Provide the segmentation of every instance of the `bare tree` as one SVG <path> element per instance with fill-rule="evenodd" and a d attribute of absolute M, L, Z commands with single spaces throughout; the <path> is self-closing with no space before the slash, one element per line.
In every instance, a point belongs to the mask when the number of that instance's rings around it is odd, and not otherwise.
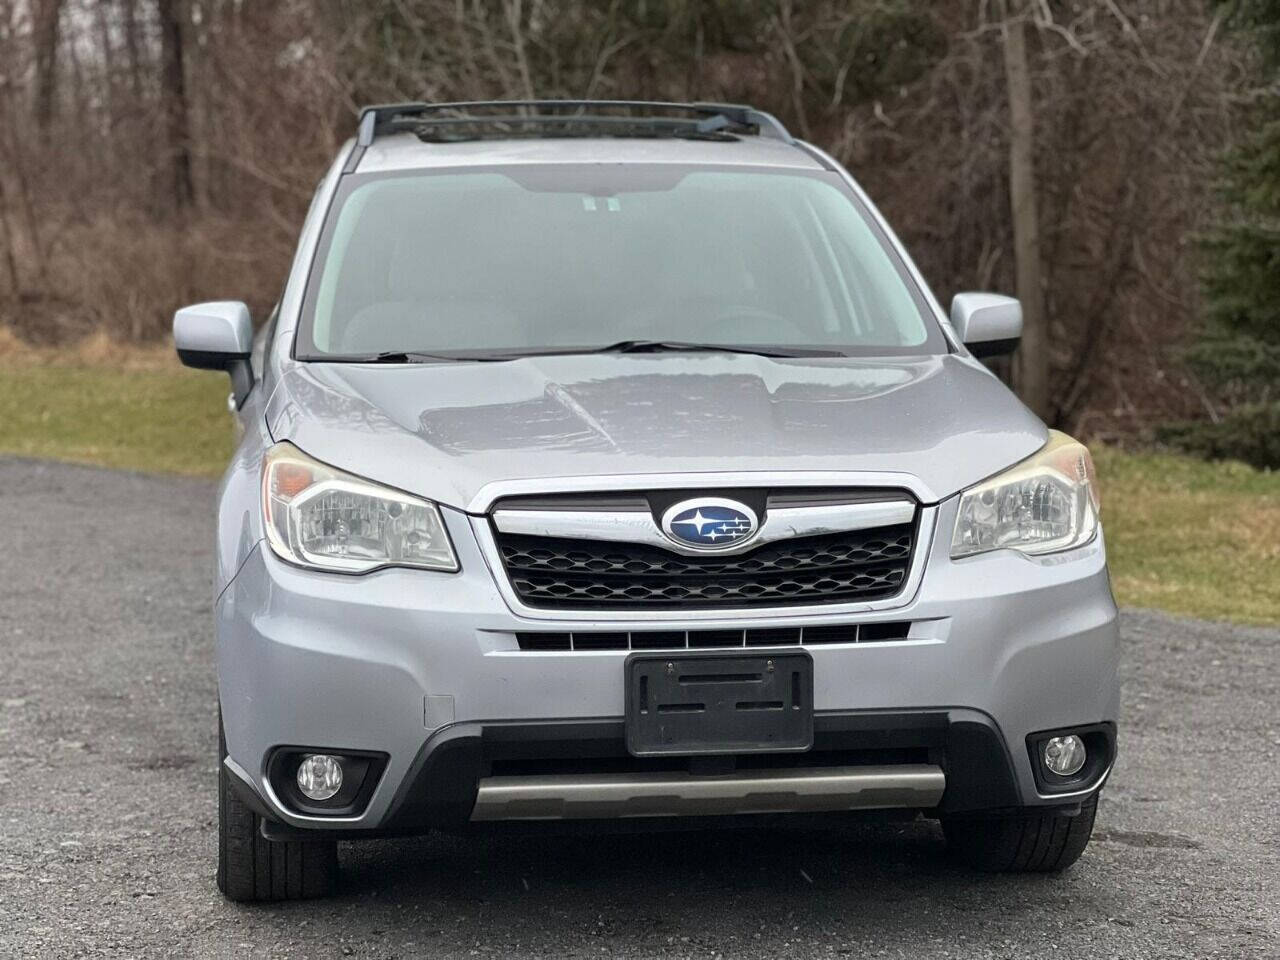
<path fill-rule="evenodd" d="M 0 229 L 0 314 L 41 338 L 102 325 L 138 339 L 162 334 L 175 301 L 236 290 L 259 310 L 273 303 L 316 178 L 350 130 L 355 108 L 368 102 L 573 96 L 754 101 L 846 162 L 892 222 L 939 293 L 977 287 L 1018 292 L 1027 310 L 1027 332 L 1015 379 L 1024 397 L 1056 425 L 1095 437 L 1130 437 L 1156 418 L 1193 415 L 1202 401 L 1176 357 L 1177 335 L 1197 323 L 1196 247 L 1183 239 L 1213 220 L 1215 157 L 1233 138 L 1247 90 L 1247 58 L 1204 0 L 954 0 L 660 0 L 94 0 L 0 0 Z"/>
<path fill-rule="evenodd" d="M 36 89 L 36 121 L 42 133 L 47 134 L 55 112 L 57 75 L 57 53 L 60 43 L 60 31 L 62 0 L 37 0 L 34 7 L 35 16 L 34 33 Z"/>
<path fill-rule="evenodd" d="M 15 37 L 15 5 L 9 1 L 0 5 L 0 216 L 3 220 L 8 267 L 15 294 L 20 297 L 25 293 L 20 284 L 15 216 L 10 199 L 15 193 L 25 224 L 27 260 L 33 264 L 39 288 L 46 289 L 48 285 L 48 272 L 36 208 L 36 201 L 24 154 L 22 114 L 16 79 L 22 74 L 26 65 L 17 56 Z M 4 182 L 6 176 L 11 177 L 11 188 L 6 188 Z"/>
<path fill-rule="evenodd" d="M 1027 23 L 1023 0 L 1001 0 L 1003 53 L 1009 110 L 1009 189 L 1018 296 L 1023 308 L 1024 330 L 1014 367 L 1014 383 L 1023 401 L 1040 416 L 1048 418 L 1050 410 L 1049 380 L 1050 376 L 1049 336 L 1044 298 L 1040 226 L 1035 168 L 1035 121 L 1032 79 L 1026 48 Z"/>
<path fill-rule="evenodd" d="M 124 42 L 128 58 L 130 86 L 136 106 L 140 106 L 143 95 L 142 72 L 143 68 L 142 61 L 140 31 L 136 8 L 136 0 L 120 0 Z"/>
<path fill-rule="evenodd" d="M 111 33 L 111 6 L 108 0 L 98 0 L 93 9 L 97 43 L 97 52 L 101 60 L 103 76 L 101 86 L 104 111 L 106 115 L 108 132 L 114 128 L 118 119 L 116 91 L 117 74 L 115 58 L 115 50 Z M 111 150 L 114 145 L 109 135 L 107 141 L 107 149 Z"/>
<path fill-rule="evenodd" d="M 15 297 L 20 298 L 22 294 L 21 279 L 18 271 L 16 254 L 14 248 L 14 230 L 9 218 L 7 197 L 5 191 L 3 178 L 0 178 L 0 239 L 3 243 L 6 267 L 10 286 Z"/>
<path fill-rule="evenodd" d="M 186 89 L 184 58 L 184 26 L 187 10 L 185 0 L 157 0 L 157 13 L 161 35 L 162 87 L 166 137 L 169 156 L 169 187 L 174 211 L 181 213 L 191 206 L 194 196 L 192 173 L 189 105 Z"/>
<path fill-rule="evenodd" d="M 13 21 L 15 12 L 11 0 L 0 0 L 0 123 L 12 123 L 13 118 L 8 115 L 8 106 L 13 80 L 9 72 L 17 69 L 13 49 Z M 5 185 L 5 168 L 8 163 L 0 163 L 0 242 L 3 242 L 5 264 L 13 298 L 20 300 L 23 293 L 15 248 L 15 227 L 12 221 L 9 198 Z M 0 161 L 7 160 L 4 142 L 0 140 Z"/>

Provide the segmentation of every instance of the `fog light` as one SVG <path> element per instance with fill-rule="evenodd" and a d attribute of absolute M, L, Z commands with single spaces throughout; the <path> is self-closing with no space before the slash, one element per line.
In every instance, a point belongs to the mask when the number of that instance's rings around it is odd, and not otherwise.
<path fill-rule="evenodd" d="M 314 801 L 326 801 L 336 795 L 341 788 L 343 780 L 342 767 L 338 758 L 330 755 L 305 755 L 299 767 L 296 777 L 298 787 L 304 796 Z"/>
<path fill-rule="evenodd" d="M 1058 776 L 1069 777 L 1077 773 L 1083 768 L 1086 758 L 1086 750 L 1081 738 L 1075 735 L 1070 735 L 1063 737 L 1055 737 L 1046 741 L 1043 750 L 1043 761 L 1047 769 Z"/>

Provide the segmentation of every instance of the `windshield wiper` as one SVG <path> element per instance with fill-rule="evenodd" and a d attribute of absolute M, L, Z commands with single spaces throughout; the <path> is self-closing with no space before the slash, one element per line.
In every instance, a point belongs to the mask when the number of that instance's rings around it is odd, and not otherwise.
<path fill-rule="evenodd" d="M 375 363 L 398 364 L 444 362 L 471 361 L 478 362 L 508 360 L 513 357 L 489 354 L 468 355 L 464 354 L 442 354 L 414 351 L 386 351 L 377 353 L 364 355 L 326 355 L 316 358 L 325 362 L 354 363 Z"/>
<path fill-rule="evenodd" d="M 841 350 L 804 347 L 791 348 L 776 346 L 760 346 L 656 340 L 633 339 L 620 341 L 602 347 L 586 349 L 579 352 L 592 353 L 649 353 L 672 352 L 723 352 L 753 355 L 774 358 L 836 357 L 846 356 Z"/>
<path fill-rule="evenodd" d="M 468 361 L 473 362 L 494 362 L 511 361 L 527 357 L 620 353 L 631 354 L 674 352 L 722 352 L 762 356 L 772 358 L 845 357 L 845 352 L 832 349 L 737 345 L 658 340 L 630 339 L 599 347 L 538 348 L 482 352 L 434 353 L 414 351 L 388 351 L 364 355 L 326 355 L 314 358 L 323 362 L 400 364 Z"/>

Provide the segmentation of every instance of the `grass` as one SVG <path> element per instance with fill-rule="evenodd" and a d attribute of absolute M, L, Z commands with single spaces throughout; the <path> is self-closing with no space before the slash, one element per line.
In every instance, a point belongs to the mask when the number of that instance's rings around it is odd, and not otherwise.
<path fill-rule="evenodd" d="M 1260 472 L 1238 463 L 1212 464 L 1168 454 L 1137 454 L 1107 449 L 1095 451 L 1103 490 L 1103 517 L 1116 596 L 1122 604 L 1205 618 L 1266 625 L 1280 625 L 1280 473 Z M 129 350 L 98 340 L 55 353 L 23 347 L 0 337 L 0 452 L 141 470 L 213 477 L 221 474 L 231 450 L 231 421 L 225 406 L 229 385 L 225 375 L 182 369 L 168 349 Z"/>
<path fill-rule="evenodd" d="M 168 350 L 118 352 L 95 341 L 67 351 L 31 350 L 0 341 L 0 452 L 137 470 L 212 477 L 221 474 L 232 451 L 232 421 L 225 406 L 230 384 L 224 373 L 186 370 Z"/>
<path fill-rule="evenodd" d="M 1240 463 L 1207 463 L 1184 456 L 1096 451 L 1103 498 L 1102 515 L 1114 588 L 1120 603 L 1198 617 L 1264 625 L 1280 625 L 1280 473 L 1259 471 Z"/>

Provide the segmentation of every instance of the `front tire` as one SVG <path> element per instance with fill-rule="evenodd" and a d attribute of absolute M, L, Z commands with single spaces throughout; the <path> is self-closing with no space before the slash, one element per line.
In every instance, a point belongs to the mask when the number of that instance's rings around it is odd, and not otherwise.
<path fill-rule="evenodd" d="M 1068 868 L 1078 860 L 1090 840 L 1096 816 L 1098 797 L 1096 793 L 1081 804 L 1080 812 L 1074 816 L 1030 810 L 1003 816 L 943 819 L 942 827 L 950 849 L 955 856 L 970 867 L 987 872 L 1029 873 L 1034 872 L 1057 872 Z"/>
<path fill-rule="evenodd" d="M 265 902 L 308 899 L 326 896 L 334 889 L 338 870 L 336 841 L 270 841 L 262 836 L 260 817 L 238 797 L 230 782 L 230 775 L 219 761 L 219 845 L 216 881 L 219 889 L 228 899 L 238 902 Z M 226 756 L 225 741 L 220 721 L 219 727 L 220 759 Z"/>

